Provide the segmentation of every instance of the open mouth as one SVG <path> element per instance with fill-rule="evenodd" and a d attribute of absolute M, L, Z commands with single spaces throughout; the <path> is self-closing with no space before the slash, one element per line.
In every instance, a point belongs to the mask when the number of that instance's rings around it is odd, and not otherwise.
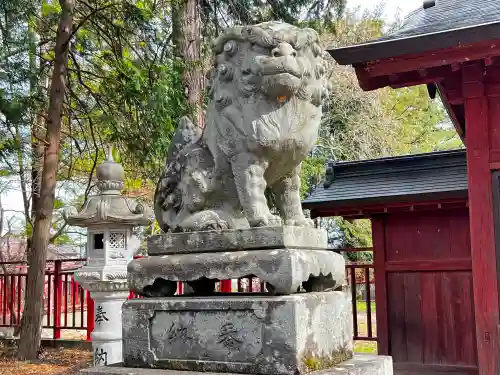
<path fill-rule="evenodd" d="M 292 76 L 296 78 L 302 78 L 304 75 L 304 70 L 296 59 L 287 57 L 283 58 L 269 58 L 265 57 L 257 60 L 257 71 L 254 73 L 261 76 L 268 76 L 287 75 Z"/>
<path fill-rule="evenodd" d="M 292 82 L 298 82 L 302 80 L 302 76 L 288 72 L 282 72 L 280 73 L 279 73 L 263 75 L 263 78 L 267 81 L 273 81 L 276 83 L 281 83 L 285 84 L 289 79 Z"/>
<path fill-rule="evenodd" d="M 262 76 L 267 77 L 273 76 L 274 77 L 279 80 L 281 78 L 289 78 L 302 79 L 304 75 L 300 73 L 295 71 L 289 71 L 284 69 L 284 70 L 278 72 L 262 74 Z"/>
<path fill-rule="evenodd" d="M 276 74 L 270 75 L 265 76 L 261 86 L 263 91 L 269 95 L 274 97 L 278 97 L 282 96 L 289 97 L 295 95 L 299 90 L 301 86 L 302 82 L 301 78 L 289 73 L 280 73 Z"/>

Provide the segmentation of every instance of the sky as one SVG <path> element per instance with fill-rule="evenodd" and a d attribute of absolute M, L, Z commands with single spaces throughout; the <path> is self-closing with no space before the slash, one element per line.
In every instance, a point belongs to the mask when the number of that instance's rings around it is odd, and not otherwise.
<path fill-rule="evenodd" d="M 385 18 L 389 21 L 394 20 L 396 15 L 404 16 L 423 5 L 423 0 L 348 0 L 347 7 L 352 8 L 360 7 L 361 9 L 372 9 L 383 3 L 385 4 Z M 1 199 L 3 206 L 6 211 L 6 217 L 12 216 L 15 213 L 12 211 L 18 211 L 22 210 L 22 197 L 17 183 L 12 181 L 10 185 L 11 189 L 6 192 L 1 193 Z M 2 186 L 0 183 L 0 190 Z"/>

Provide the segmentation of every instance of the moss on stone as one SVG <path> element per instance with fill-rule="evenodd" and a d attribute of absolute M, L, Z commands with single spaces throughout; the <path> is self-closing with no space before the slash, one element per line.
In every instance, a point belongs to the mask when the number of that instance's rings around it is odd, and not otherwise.
<path fill-rule="evenodd" d="M 320 355 L 315 355 L 311 352 L 307 352 L 302 358 L 303 368 L 301 373 L 305 373 L 333 368 L 345 361 L 350 360 L 353 356 L 353 352 L 344 347 L 339 350 L 333 352 L 327 355 L 324 354 Z"/>

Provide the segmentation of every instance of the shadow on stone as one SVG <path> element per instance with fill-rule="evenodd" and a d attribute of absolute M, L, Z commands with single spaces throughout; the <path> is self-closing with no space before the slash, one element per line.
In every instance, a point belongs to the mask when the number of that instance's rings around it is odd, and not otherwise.
<path fill-rule="evenodd" d="M 156 278 L 152 285 L 148 285 L 144 287 L 140 295 L 144 297 L 167 297 L 172 296 L 176 293 L 177 287 L 177 283 L 173 281 L 169 281 L 162 278 Z"/>
<path fill-rule="evenodd" d="M 306 292 L 311 293 L 309 292 L 314 292 L 333 291 L 337 283 L 333 278 L 331 272 L 325 276 L 321 272 L 319 276 L 315 276 L 311 274 L 310 275 L 308 280 L 302 283 L 302 286 Z"/>

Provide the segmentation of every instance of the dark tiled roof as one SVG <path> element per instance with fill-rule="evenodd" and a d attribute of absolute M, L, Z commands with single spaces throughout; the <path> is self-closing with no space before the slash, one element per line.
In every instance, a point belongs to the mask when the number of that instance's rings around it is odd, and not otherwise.
<path fill-rule="evenodd" d="M 400 29 L 378 40 L 359 45 L 330 50 L 331 54 L 340 64 L 347 65 L 388 58 L 413 53 L 419 53 L 487 40 L 500 38 L 500 0 L 435 0 L 435 6 L 425 9 L 421 7 L 408 15 Z"/>
<path fill-rule="evenodd" d="M 374 204 L 402 200 L 412 200 L 435 199 L 443 197 L 466 197 L 468 188 L 467 177 L 466 155 L 464 150 L 459 150 L 380 159 L 332 164 L 328 167 L 333 173 L 327 174 L 325 186 L 320 186 L 315 189 L 312 194 L 303 201 L 303 208 L 308 208 L 327 203 L 333 207 L 349 206 L 360 204 Z"/>

